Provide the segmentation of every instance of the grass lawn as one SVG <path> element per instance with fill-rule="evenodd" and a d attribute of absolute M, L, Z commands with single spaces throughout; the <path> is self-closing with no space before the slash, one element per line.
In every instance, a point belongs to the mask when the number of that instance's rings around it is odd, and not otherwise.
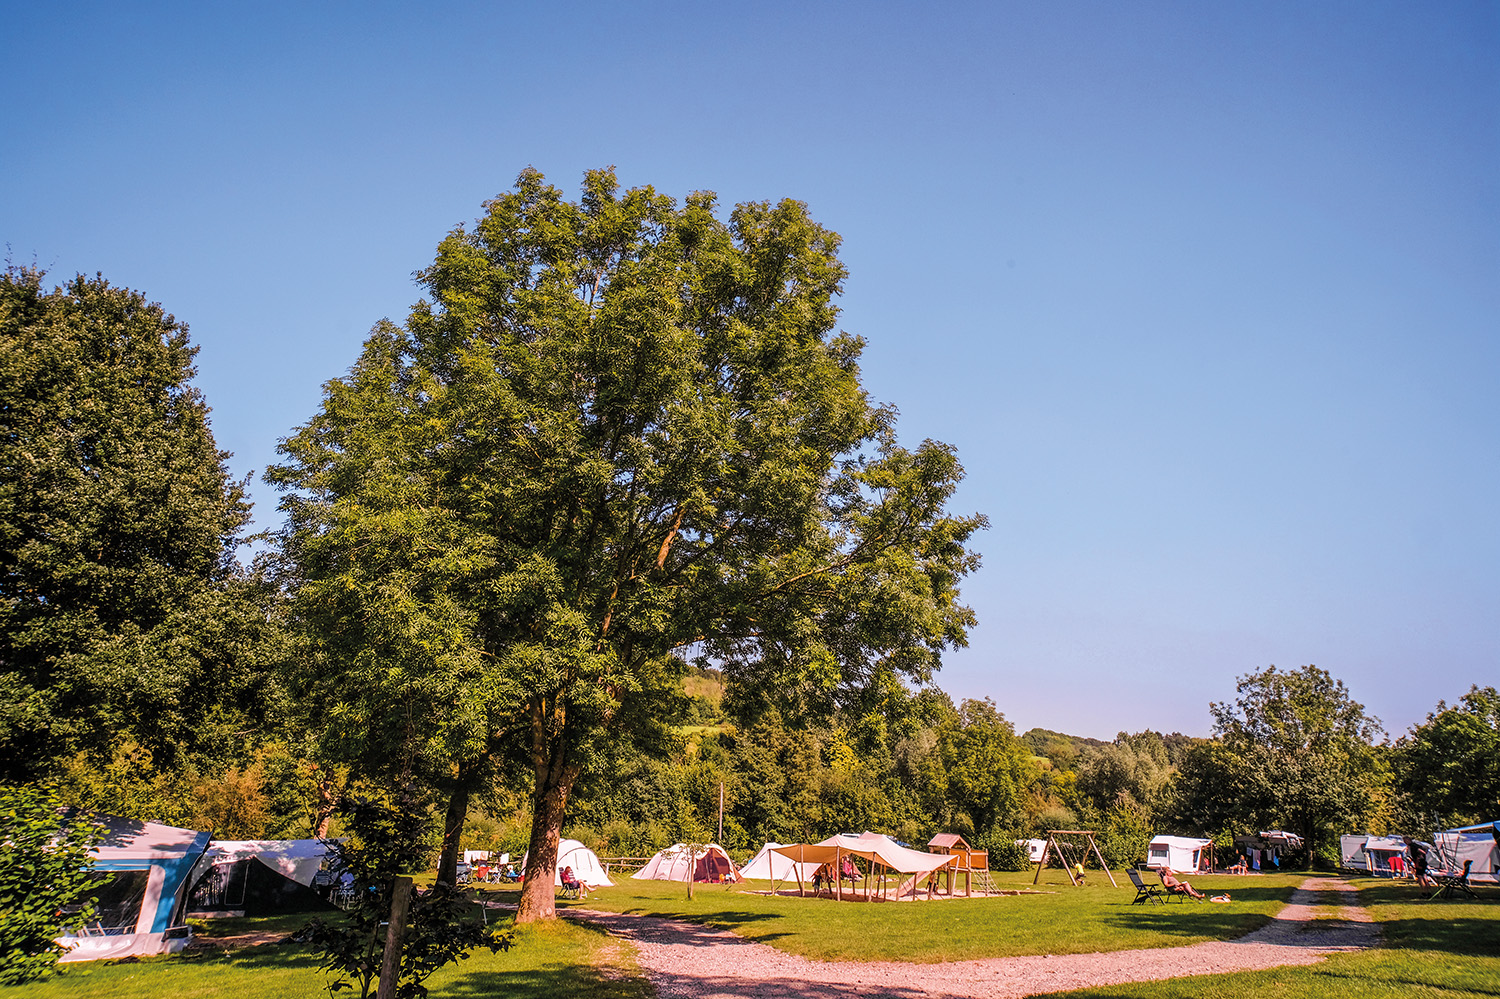
<path fill-rule="evenodd" d="M 1116 876 L 1122 887 L 1113 888 L 1094 871 L 1086 888 L 1071 887 L 1062 871 L 1048 871 L 1038 888 L 1053 894 L 936 901 L 855 903 L 824 899 L 746 894 L 742 886 L 697 886 L 694 901 L 687 900 L 685 884 L 620 878 L 614 888 L 601 889 L 584 903 L 561 902 L 559 907 L 576 906 L 668 917 L 731 930 L 744 937 L 817 960 L 938 962 L 1030 954 L 1061 954 L 1188 945 L 1207 940 L 1233 939 L 1266 924 L 1302 879 L 1300 875 L 1194 877 L 1194 885 L 1211 892 L 1228 891 L 1234 900 L 1230 905 L 1185 903 L 1132 907 L 1135 891 L 1123 876 Z M 998 888 L 1030 890 L 1032 873 L 995 875 Z M 748 888 L 768 888 L 765 882 L 748 882 Z"/>
<path fill-rule="evenodd" d="M 257 947 L 233 952 L 154 958 L 127 964 L 92 963 L 65 965 L 62 972 L 46 981 L 3 989 L 5 999 L 151 999 L 318 999 L 326 996 L 326 983 L 309 948 L 290 945 Z M 558 996 L 577 996 L 592 999 L 650 999 L 652 992 L 625 948 L 602 932 L 567 921 L 553 925 L 521 928 L 511 951 L 493 955 L 482 949 L 463 962 L 434 974 L 427 982 L 434 999 L 503 995 L 510 999 L 547 999 Z M 271 921 L 235 920 L 239 932 L 265 928 L 254 924 Z"/>
<path fill-rule="evenodd" d="M 739 887 L 698 886 L 690 903 L 683 884 L 626 879 L 576 905 L 678 918 L 719 927 L 811 959 L 940 961 L 1040 953 L 1056 954 L 1183 945 L 1210 939 L 1232 939 L 1267 922 L 1303 876 L 1193 878 L 1205 890 L 1230 892 L 1232 905 L 1174 903 L 1167 906 L 1130 906 L 1134 888 L 1111 888 L 1091 874 L 1088 888 L 1073 888 L 1055 871 L 1038 886 L 1052 894 L 916 903 L 864 903 L 744 894 Z M 1354 882 L 1384 930 L 1385 946 L 1375 951 L 1338 955 L 1315 967 L 1194 978 L 1073 993 L 1074 997 L 1238 997 L 1386 999 L 1409 996 L 1500 996 L 1500 900 L 1471 904 L 1419 902 L 1414 888 L 1375 879 Z M 5 990 L 3 999 L 181 997 L 268 999 L 310 999 L 322 995 L 326 981 L 308 948 L 290 945 L 148 960 L 126 965 L 74 965 L 50 981 Z M 565 995 L 591 999 L 650 999 L 653 990 L 641 976 L 627 947 L 589 926 L 565 920 L 555 925 L 521 928 L 514 950 L 494 956 L 484 951 L 428 980 L 434 998 L 504 995 L 526 998 Z M 205 935 L 230 936 L 258 930 L 289 931 L 289 919 L 216 921 Z M 1030 874 L 998 875 L 1001 888 L 1030 888 Z M 516 890 L 482 889 L 496 899 L 514 901 Z"/>
<path fill-rule="evenodd" d="M 1350 878 L 1383 931 L 1382 947 L 1363 952 L 1333 955 L 1319 965 L 1228 975 L 1198 977 L 1058 994 L 1055 999 L 1114 996 L 1135 999 L 1230 999 L 1234 997 L 1264 997 L 1268 999 L 1419 999 L 1423 997 L 1492 997 L 1500 994 L 1500 888 L 1480 888 L 1480 902 L 1422 901 L 1424 893 L 1409 882 Z"/>

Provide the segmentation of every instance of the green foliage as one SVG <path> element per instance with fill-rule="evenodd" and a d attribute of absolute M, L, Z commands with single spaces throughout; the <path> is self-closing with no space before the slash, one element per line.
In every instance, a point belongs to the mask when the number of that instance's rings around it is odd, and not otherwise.
<path fill-rule="evenodd" d="M 1004 872 L 1017 872 L 1029 870 L 1031 866 L 1028 850 L 1024 842 L 1017 842 L 1017 837 L 1006 833 L 989 840 L 975 843 L 975 847 L 985 847 L 988 851 L 989 864 L 992 870 Z"/>
<path fill-rule="evenodd" d="M 69 927 L 88 921 L 93 892 L 102 882 L 92 873 L 89 852 L 100 837 L 100 828 L 88 822 L 65 817 L 56 793 L 41 785 L 19 787 L 0 784 L 0 985 L 16 985 L 51 973 L 65 950 L 53 941 Z"/>
<path fill-rule="evenodd" d="M 1192 829 L 1216 830 L 1230 824 L 1243 828 L 1287 828 L 1304 837 L 1310 859 L 1338 828 L 1356 822 L 1372 811 L 1388 776 L 1372 743 L 1380 730 L 1378 721 L 1365 715 L 1363 706 L 1353 701 L 1344 685 L 1316 666 L 1283 672 L 1274 667 L 1239 678 L 1237 702 L 1211 704 L 1217 739 L 1190 752 L 1183 761 L 1178 814 Z"/>
<path fill-rule="evenodd" d="M 195 373 L 187 328 L 137 293 L 81 276 L 48 294 L 39 271 L 11 268 L 0 279 L 0 776 L 26 781 L 81 751 L 106 761 L 123 741 L 141 747 L 157 769 L 180 769 L 196 760 L 231 761 L 277 700 L 270 667 L 277 645 L 271 594 L 239 569 L 233 554 L 250 511 L 240 484 L 232 482 L 209 429 L 207 405 L 190 383 Z"/>
<path fill-rule="evenodd" d="M 356 901 L 343 918 L 313 920 L 306 935 L 323 954 L 322 968 L 333 975 L 330 992 L 358 989 L 361 999 L 366 999 L 378 980 L 386 942 L 383 924 L 390 920 L 395 882 L 403 872 L 423 868 L 432 853 L 430 807 L 410 785 L 391 794 L 351 793 L 342 800 L 340 809 L 349 839 L 332 844 L 335 856 L 329 867 L 336 876 L 350 875 Z M 420 999 L 428 994 L 423 981 L 436 970 L 467 957 L 469 951 L 480 945 L 496 951 L 510 947 L 511 938 L 473 919 L 467 893 L 450 884 L 440 883 L 412 895 L 401 956 L 396 995 L 402 999 Z"/>
<path fill-rule="evenodd" d="M 547 876 L 570 792 L 583 773 L 602 771 L 622 740 L 657 752 L 680 711 L 685 657 L 722 669 L 729 688 L 816 713 L 848 700 L 883 671 L 924 681 L 975 620 L 958 601 L 958 582 L 979 563 L 965 545 L 984 520 L 945 513 L 962 471 L 951 448 L 928 440 L 912 451 L 896 442 L 893 410 L 871 404 L 859 382 L 860 339 L 836 332 L 834 299 L 845 277 L 836 235 L 814 223 L 800 202 L 740 204 L 723 221 L 711 193 L 694 193 L 682 206 L 646 187 L 621 192 L 612 171 L 590 171 L 576 204 L 528 169 L 472 228 L 452 231 L 419 279 L 432 298 L 413 307 L 404 328 L 377 326 L 350 375 L 327 385 L 322 411 L 281 445 L 287 462 L 267 475 L 284 490 L 283 570 L 315 648 L 307 697 L 325 705 L 339 754 L 366 767 L 408 772 L 451 793 L 450 829 L 461 828 L 465 796 L 513 766 L 533 773 L 533 875 Z M 522 919 L 551 912 L 540 887 L 523 897 Z"/>
<path fill-rule="evenodd" d="M 1494 687 L 1475 686 L 1452 707 L 1440 702 L 1424 723 L 1414 729 L 1396 745 L 1397 782 L 1409 809 L 1436 828 L 1494 820 L 1500 813 L 1500 692 Z"/>

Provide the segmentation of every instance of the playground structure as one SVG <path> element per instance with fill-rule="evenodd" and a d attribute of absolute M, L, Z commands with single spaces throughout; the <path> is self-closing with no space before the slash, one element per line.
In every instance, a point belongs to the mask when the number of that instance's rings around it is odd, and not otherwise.
<path fill-rule="evenodd" d="M 1104 871 L 1112 886 L 1118 887 L 1095 841 L 1095 832 L 1088 830 L 1048 830 L 1046 842 L 1039 859 L 1033 883 L 1038 884 L 1041 874 L 1054 850 L 1061 861 L 1071 883 L 1076 886 L 1080 883 L 1078 875 L 1075 871 L 1072 860 L 1064 849 L 1064 844 L 1058 842 L 1058 837 L 1073 837 L 1074 841 L 1065 843 L 1069 848 L 1081 849 L 1081 858 L 1078 862 L 1080 867 L 1086 864 L 1091 853 L 1098 861 L 1100 868 Z M 1076 840 L 1081 837 L 1082 843 Z"/>
<path fill-rule="evenodd" d="M 985 895 L 993 894 L 996 890 L 990 875 L 987 850 L 975 850 L 958 834 L 944 833 L 934 836 L 928 843 L 929 853 L 958 857 L 953 865 L 939 869 L 932 874 L 928 893 L 938 892 L 940 885 L 946 882 L 946 895 L 955 895 L 957 878 L 962 874 L 965 887 L 965 897 L 971 897 L 975 888 Z"/>

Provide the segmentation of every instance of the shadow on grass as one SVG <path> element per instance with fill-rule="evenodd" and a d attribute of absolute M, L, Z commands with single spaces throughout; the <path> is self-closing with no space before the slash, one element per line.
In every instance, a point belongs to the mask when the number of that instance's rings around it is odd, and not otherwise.
<path fill-rule="evenodd" d="M 273 944 L 226 950 L 201 950 L 187 951 L 161 960 L 188 963 L 200 968 L 225 967 L 241 968 L 245 970 L 299 968 L 315 969 L 319 963 L 319 956 L 310 946 L 299 944 Z"/>
<path fill-rule="evenodd" d="M 1500 903 L 1500 887 L 1472 885 L 1478 899 L 1438 899 L 1427 901 L 1437 888 L 1424 889 L 1411 882 L 1382 881 L 1378 882 L 1363 882 L 1358 885 L 1361 903 L 1366 905 L 1377 904 L 1407 904 L 1418 903 L 1439 906 L 1451 904 Z"/>
<path fill-rule="evenodd" d="M 673 930 L 673 942 L 706 947 L 719 945 L 724 942 L 718 934 L 736 931 L 742 927 L 783 918 L 777 913 L 734 911 L 721 911 L 709 913 L 693 913 L 644 907 L 636 907 L 622 910 L 618 913 L 604 913 L 598 918 L 591 914 L 578 914 L 578 918 L 607 926 L 615 926 L 611 916 L 644 916 L 699 927 L 700 931 L 685 935 L 677 930 Z M 785 933 L 757 932 L 751 935 L 746 935 L 746 939 L 759 943 L 766 943 L 792 934 Z M 648 924 L 642 924 L 632 933 L 648 936 L 654 931 Z"/>
<path fill-rule="evenodd" d="M 1231 941 L 1260 929 L 1274 922 L 1274 918 L 1263 913 L 1233 911 L 1232 907 L 1216 905 L 1209 909 L 1206 904 L 1189 909 L 1184 905 L 1162 906 L 1135 906 L 1122 911 L 1105 915 L 1102 921 L 1107 925 L 1120 929 L 1135 931 L 1151 931 L 1165 936 L 1206 937 L 1223 941 Z"/>
<path fill-rule="evenodd" d="M 1493 957 L 1500 955 L 1500 912 L 1496 918 L 1410 919 L 1387 920 L 1380 923 L 1386 948 L 1398 949 L 1427 950 L 1455 955 Z"/>

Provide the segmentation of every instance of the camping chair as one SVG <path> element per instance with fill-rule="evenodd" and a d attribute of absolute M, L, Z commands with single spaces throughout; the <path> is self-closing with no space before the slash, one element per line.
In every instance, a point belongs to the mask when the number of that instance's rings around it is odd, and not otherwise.
<path fill-rule="evenodd" d="M 1176 899 L 1186 899 L 1201 903 L 1204 901 L 1204 897 L 1196 896 L 1188 892 L 1185 887 L 1177 887 L 1167 886 L 1164 879 L 1158 870 L 1158 877 L 1162 878 L 1161 883 L 1161 887 L 1168 901 Z"/>
<path fill-rule="evenodd" d="M 566 882 L 562 885 L 560 894 L 562 898 L 575 900 L 579 898 L 581 887 L 581 882 L 575 881 L 571 882 Z"/>
<path fill-rule="evenodd" d="M 1142 904 L 1154 901 L 1158 904 L 1165 904 L 1166 893 L 1159 884 L 1147 884 L 1135 869 L 1127 869 L 1127 874 L 1137 890 L 1137 894 L 1130 904 Z"/>
<path fill-rule="evenodd" d="M 1431 895 L 1428 900 L 1433 900 L 1439 897 L 1450 898 L 1460 894 L 1477 900 L 1478 896 L 1471 888 L 1468 879 L 1473 860 L 1466 860 L 1461 873 L 1456 875 L 1441 875 L 1436 879 L 1439 886 L 1438 890 Z"/>

